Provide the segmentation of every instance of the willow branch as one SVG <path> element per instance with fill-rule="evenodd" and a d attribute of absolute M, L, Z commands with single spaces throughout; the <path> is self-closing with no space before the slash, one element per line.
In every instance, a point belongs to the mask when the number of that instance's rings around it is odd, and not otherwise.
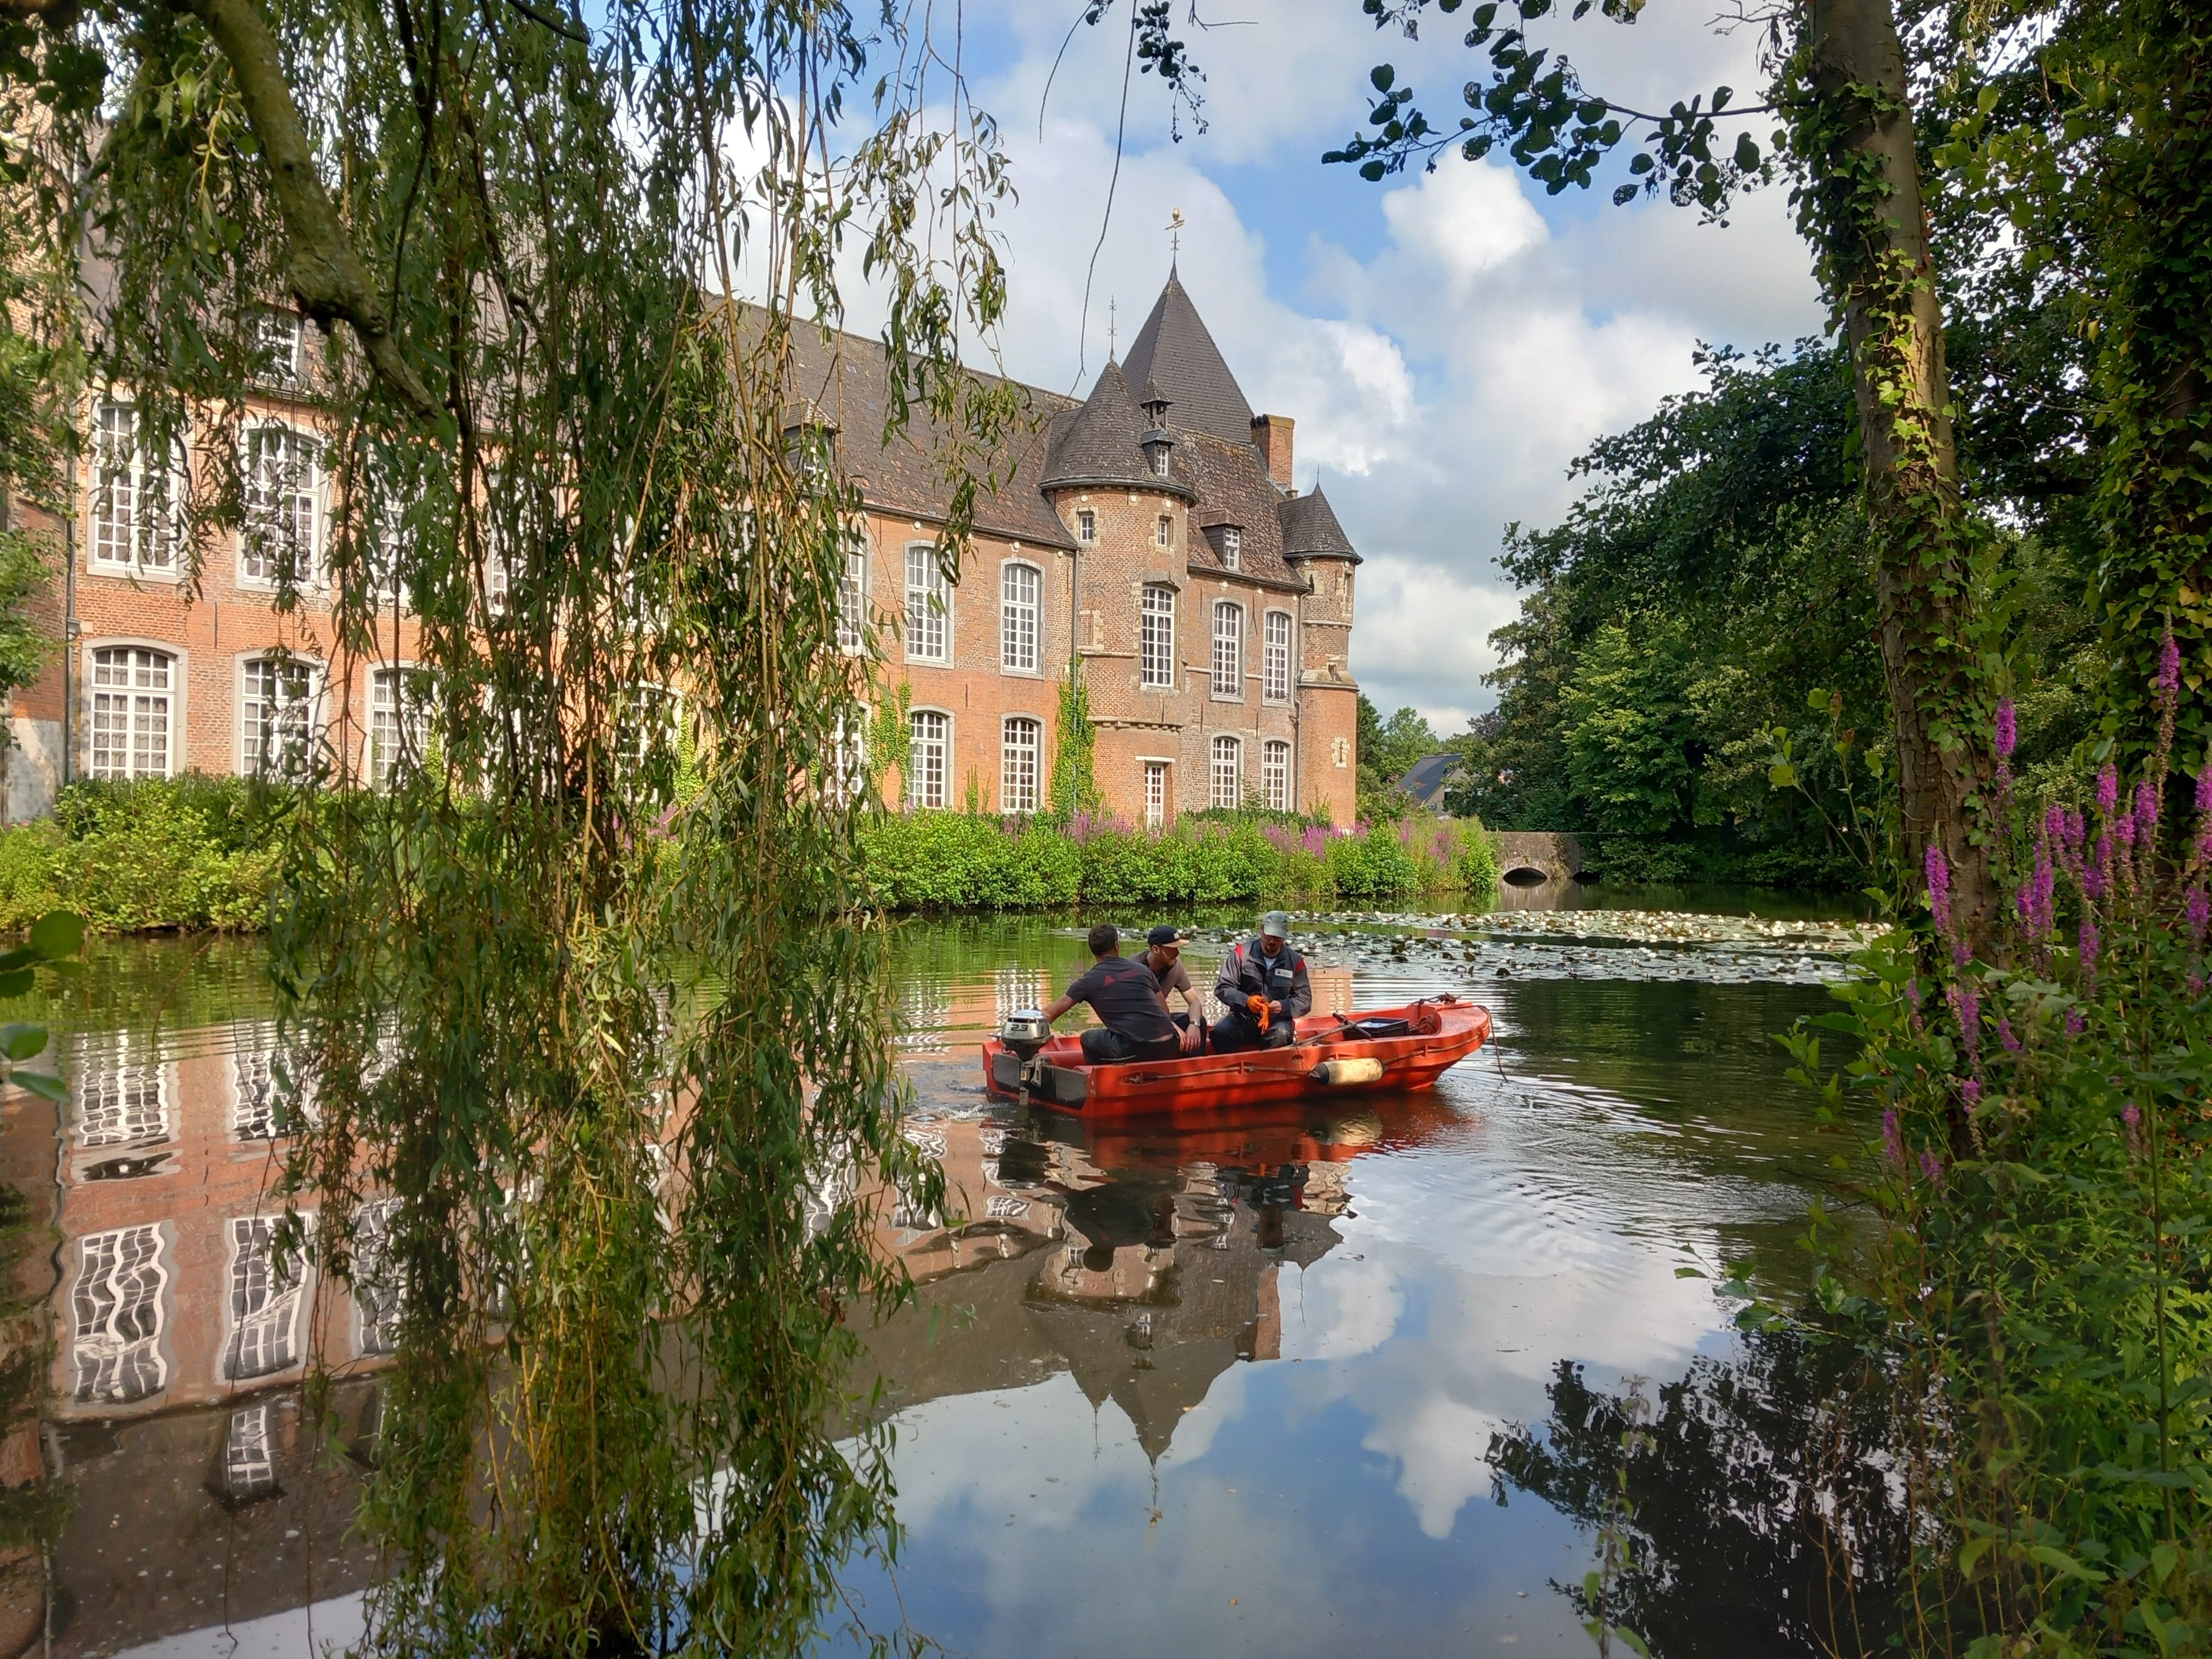
<path fill-rule="evenodd" d="M 388 320 L 375 299 L 370 279 L 316 170 L 303 124 L 284 73 L 276 40 L 254 0 L 171 0 L 175 8 L 201 21 L 230 65 L 250 125 L 267 161 L 275 196 L 289 239 L 288 276 L 305 313 L 326 328 L 341 319 L 350 325 L 379 377 L 422 420 L 434 418 L 438 405 L 392 335 Z"/>

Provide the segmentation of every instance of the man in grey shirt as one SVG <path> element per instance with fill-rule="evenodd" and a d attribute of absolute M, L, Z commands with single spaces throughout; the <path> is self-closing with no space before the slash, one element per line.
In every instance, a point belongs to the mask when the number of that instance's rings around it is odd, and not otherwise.
<path fill-rule="evenodd" d="M 1180 959 L 1181 944 L 1190 936 L 1188 931 L 1167 923 L 1154 927 L 1147 934 L 1147 949 L 1141 961 L 1156 974 L 1164 1006 L 1171 992 L 1181 994 L 1185 1012 L 1170 1016 L 1182 1034 L 1183 1053 L 1196 1053 L 1202 1045 L 1206 1029 L 1200 1003 L 1188 970 Z"/>

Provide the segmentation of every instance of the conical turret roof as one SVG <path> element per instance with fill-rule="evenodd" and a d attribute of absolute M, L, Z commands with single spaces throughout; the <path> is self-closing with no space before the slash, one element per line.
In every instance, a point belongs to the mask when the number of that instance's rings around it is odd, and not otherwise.
<path fill-rule="evenodd" d="M 1155 383 L 1175 406 L 1176 423 L 1238 443 L 1250 443 L 1253 410 L 1174 270 L 1133 342 L 1127 364 L 1127 377 L 1137 384 Z"/>
<path fill-rule="evenodd" d="M 1083 405 L 1056 434 L 1040 483 L 1046 489 L 1078 485 L 1127 485 L 1188 495 L 1188 487 L 1181 478 L 1164 478 L 1155 474 L 1137 440 L 1151 425 L 1139 408 L 1120 365 L 1109 362 Z"/>
<path fill-rule="evenodd" d="M 1287 559 L 1317 556 L 1347 559 L 1355 563 L 1361 562 L 1319 486 L 1309 494 L 1284 500 L 1277 508 L 1283 537 L 1283 556 Z"/>

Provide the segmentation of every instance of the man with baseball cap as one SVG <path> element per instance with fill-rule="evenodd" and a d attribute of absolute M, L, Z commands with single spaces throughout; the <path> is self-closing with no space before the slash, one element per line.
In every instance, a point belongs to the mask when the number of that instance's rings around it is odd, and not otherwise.
<path fill-rule="evenodd" d="M 1086 941 L 1094 960 L 1090 969 L 1042 1011 L 1049 1024 L 1081 1002 L 1089 1003 L 1102 1024 L 1083 1030 L 1080 1039 L 1085 1060 L 1093 1065 L 1172 1058 L 1183 1051 L 1182 1036 L 1170 1018 L 1154 972 L 1142 963 L 1120 956 L 1118 931 L 1112 924 L 1099 923 L 1090 929 Z"/>
<path fill-rule="evenodd" d="M 1155 973 L 1164 1005 L 1171 992 L 1180 992 L 1185 1012 L 1170 1015 L 1183 1036 L 1183 1053 L 1195 1053 L 1200 1048 L 1206 1028 L 1202 1019 L 1202 1010 L 1186 967 L 1180 962 L 1180 945 L 1190 936 L 1188 932 L 1169 923 L 1152 927 L 1147 936 L 1147 949 L 1141 961 Z"/>
<path fill-rule="evenodd" d="M 1222 963 L 1214 993 L 1226 1012 L 1212 1030 L 1212 1047 L 1218 1052 L 1287 1046 L 1295 1040 L 1294 1020 L 1311 1010 L 1311 991 L 1307 969 L 1301 955 L 1288 944 L 1289 920 L 1285 913 L 1277 909 L 1264 915 L 1258 936 L 1235 947 Z"/>

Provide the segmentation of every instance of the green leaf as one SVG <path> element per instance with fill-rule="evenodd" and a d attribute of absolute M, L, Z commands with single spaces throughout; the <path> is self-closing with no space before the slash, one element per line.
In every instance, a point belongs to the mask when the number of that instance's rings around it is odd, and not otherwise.
<path fill-rule="evenodd" d="M 1676 1279 L 1702 1279 L 1710 1277 L 1702 1270 L 1694 1267 L 1680 1267 L 1674 1270 Z"/>
<path fill-rule="evenodd" d="M 57 1104 L 66 1103 L 69 1090 L 59 1079 L 50 1074 L 40 1073 L 16 1072 L 12 1073 L 9 1080 L 32 1093 Z"/>
<path fill-rule="evenodd" d="M 1995 1542 L 1994 1535 L 1984 1534 L 1968 1540 L 1960 1549 L 1957 1559 L 1957 1568 L 1961 1577 L 1970 1577 L 1974 1566 Z"/>
<path fill-rule="evenodd" d="M 1388 93 L 1395 82 L 1395 69 L 1391 64 L 1383 64 L 1375 66 L 1370 71 L 1370 81 L 1378 93 Z"/>
<path fill-rule="evenodd" d="M 0 999 L 17 997 L 29 994 L 34 988 L 35 981 L 33 970 L 27 968 L 8 972 L 0 972 Z"/>
<path fill-rule="evenodd" d="M 2107 1575 L 2101 1570 L 2085 1565 L 2064 1552 L 2049 1545 L 2036 1545 L 2027 1552 L 2031 1559 L 2063 1575 L 2093 1583 L 2105 1582 Z"/>
<path fill-rule="evenodd" d="M 1733 159 L 1738 167 L 1747 172 L 1758 170 L 1761 163 L 1761 154 L 1759 144 L 1747 131 L 1739 135 Z"/>
<path fill-rule="evenodd" d="M 1778 789 L 1784 789 L 1796 787 L 1797 775 L 1793 766 L 1787 763 L 1779 763 L 1769 768 L 1768 775 L 1771 786 Z"/>
<path fill-rule="evenodd" d="M 55 910 L 40 918 L 31 927 L 29 945 L 42 958 L 49 961 L 76 956 L 82 950 L 85 930 L 83 917 L 65 910 Z"/>
<path fill-rule="evenodd" d="M 44 1024 L 27 1022 L 13 1022 L 0 1025 L 0 1054 L 11 1061 L 21 1061 L 34 1058 L 46 1048 L 49 1038 L 47 1028 Z"/>

